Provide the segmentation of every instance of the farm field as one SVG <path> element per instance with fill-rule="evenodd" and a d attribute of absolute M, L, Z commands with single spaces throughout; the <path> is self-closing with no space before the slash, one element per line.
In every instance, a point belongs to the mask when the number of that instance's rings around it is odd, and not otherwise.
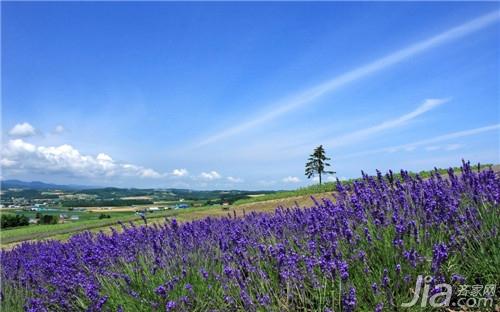
<path fill-rule="evenodd" d="M 278 209 L 274 214 L 266 213 L 273 210 L 263 202 L 236 206 L 226 210 L 207 207 L 164 212 L 169 221 L 151 219 L 150 226 L 131 225 L 104 233 L 86 232 L 71 236 L 66 242 L 50 241 L 22 245 L 1 253 L 3 302 L 1 310 L 16 311 L 27 309 L 34 311 L 188 311 L 227 310 L 242 311 L 374 311 L 399 310 L 401 304 L 411 302 L 419 275 L 430 276 L 428 283 L 432 286 L 445 282 L 456 288 L 465 284 L 493 285 L 500 274 L 500 241 L 496 233 L 500 218 L 500 178 L 492 169 L 476 173 L 465 163 L 464 174 L 416 179 L 404 173 L 400 180 L 390 176 L 366 177 L 351 185 L 345 184 L 338 187 L 335 196 L 312 203 L 301 197 L 273 201 L 273 205 L 294 206 L 296 200 L 299 207 Z M 409 311 L 433 310 L 416 305 L 405 309 Z M 494 310 L 494 292 L 485 302 Z M 448 299 L 455 304 L 460 297 L 455 294 Z"/>
<path fill-rule="evenodd" d="M 22 242 L 29 241 L 35 241 L 45 239 L 58 239 L 63 240 L 68 238 L 72 234 L 88 230 L 94 232 L 104 231 L 105 232 L 111 232 L 110 227 L 114 227 L 120 230 L 119 222 L 132 222 L 138 225 L 144 224 L 143 219 L 132 213 L 138 207 L 118 207 L 111 210 L 94 209 L 90 208 L 89 211 L 96 212 L 92 220 L 71 223 L 51 225 L 35 225 L 27 227 L 21 227 L 0 231 L 1 247 L 9 249 Z M 294 196 L 286 198 L 229 206 L 225 210 L 218 206 L 210 206 L 182 209 L 164 211 L 146 215 L 149 224 L 154 224 L 163 223 L 165 217 L 175 217 L 179 222 L 183 222 L 201 219 L 207 217 L 223 217 L 229 215 L 243 216 L 244 213 L 257 212 L 272 212 L 279 206 L 288 207 L 292 207 L 298 204 L 300 207 L 310 206 L 314 204 L 309 194 L 302 196 Z M 112 218 L 101 220 L 97 219 L 99 213 L 111 214 Z M 314 194 L 318 198 L 331 198 L 331 193 Z"/>
<path fill-rule="evenodd" d="M 70 212 L 80 216 L 80 221 L 54 225 L 39 225 L 10 229 L 0 232 L 1 247 L 9 249 L 18 244 L 25 241 L 35 241 L 43 239 L 67 239 L 70 235 L 87 230 L 94 232 L 104 231 L 109 232 L 111 227 L 121 228 L 117 222 L 133 222 L 138 225 L 144 224 L 143 220 L 138 216 L 134 214 L 135 211 L 161 205 L 167 206 L 176 203 L 175 201 L 163 201 L 152 204 L 118 207 L 87 207 L 85 212 Z M 314 204 L 311 195 L 317 199 L 326 198 L 332 199 L 332 193 L 335 188 L 335 183 L 325 183 L 323 186 L 316 185 L 292 191 L 282 191 L 269 194 L 259 194 L 250 196 L 246 199 L 238 200 L 224 209 L 217 205 L 211 206 L 194 207 L 185 209 L 169 210 L 146 215 L 149 224 L 162 223 L 165 217 L 174 217 L 180 222 L 190 221 L 208 217 L 223 217 L 229 214 L 241 216 L 246 212 L 273 212 L 278 206 L 289 207 L 308 207 Z M 483 171 L 490 168 L 495 172 L 500 172 L 500 165 L 483 165 Z M 417 174 L 427 179 L 432 171 L 423 171 Z M 108 214 L 113 218 L 101 220 L 98 219 L 99 214 Z M 460 168 L 454 168 L 455 174 L 460 174 Z M 440 174 L 446 174 L 446 169 L 439 169 Z M 36 212 L 28 212 L 27 216 L 33 216 Z M 59 212 L 49 212 L 49 214 L 59 214 Z M 353 180 L 344 183 L 351 184 Z"/>
<path fill-rule="evenodd" d="M 121 230 L 120 222 L 132 222 L 137 225 L 144 225 L 143 219 L 133 213 L 137 210 L 146 209 L 152 206 L 168 205 L 176 202 L 167 201 L 153 204 L 121 207 L 87 207 L 86 212 L 74 212 L 70 214 L 79 214 L 82 219 L 78 222 L 70 222 L 65 224 L 49 225 L 38 225 L 11 229 L 0 232 L 0 239 L 2 248 L 9 249 L 25 241 L 34 241 L 50 239 L 65 240 L 73 234 L 84 231 L 109 233 L 112 227 Z M 277 207 L 311 207 L 314 203 L 311 196 L 319 199 L 324 198 L 333 199 L 332 194 L 335 188 L 335 183 L 329 182 L 321 186 L 317 185 L 292 191 L 283 191 L 270 194 L 254 195 L 249 198 L 237 201 L 232 205 L 226 206 L 224 210 L 219 206 L 207 206 L 165 211 L 152 214 L 147 214 L 148 224 L 162 224 L 165 217 L 174 217 L 180 222 L 186 222 L 207 217 L 223 217 L 229 215 L 243 216 L 245 212 L 274 212 Z M 482 170 L 490 168 L 495 172 L 500 172 L 500 165 L 485 165 Z M 113 217 L 109 219 L 99 220 L 98 217 L 100 213 L 109 214 Z M 419 175 L 428 178 L 431 171 L 421 171 Z M 460 175 L 460 168 L 454 168 L 454 172 Z M 438 169 L 441 174 L 446 173 L 446 169 Z M 28 212 L 29 217 L 36 212 Z M 60 212 L 48 212 L 57 215 Z M 347 181 L 350 185 L 353 181 Z"/>

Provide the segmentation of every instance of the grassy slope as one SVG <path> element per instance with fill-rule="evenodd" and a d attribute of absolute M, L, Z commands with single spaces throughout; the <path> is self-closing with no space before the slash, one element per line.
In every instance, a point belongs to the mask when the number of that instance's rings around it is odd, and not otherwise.
<path fill-rule="evenodd" d="M 167 211 L 153 215 L 148 215 L 148 223 L 163 223 L 165 217 L 174 217 L 181 222 L 185 222 L 208 217 L 217 217 L 235 214 L 239 216 L 252 211 L 259 212 L 273 212 L 277 206 L 288 207 L 299 206 L 301 207 L 314 205 L 311 195 L 318 199 L 325 198 L 332 198 L 332 193 L 334 190 L 334 183 L 326 183 L 321 186 L 315 185 L 292 191 L 287 191 L 241 200 L 224 210 L 219 206 L 209 206 L 197 208 L 192 208 Z M 143 222 L 140 218 L 134 215 L 101 220 L 83 221 L 71 224 L 44 225 L 13 229 L 0 232 L 1 247 L 8 249 L 21 242 L 44 239 L 66 239 L 71 235 L 82 231 L 89 230 L 94 232 L 103 231 L 108 232 L 112 226 L 119 227 L 118 222 L 133 222 L 138 224 Z M 492 166 L 495 171 L 500 172 L 500 165 Z M 428 176 L 428 171 L 420 173 L 424 178 Z"/>
<path fill-rule="evenodd" d="M 321 185 L 316 184 L 310 186 L 304 187 L 294 190 L 286 191 L 282 191 L 275 193 L 270 194 L 266 194 L 262 196 L 253 197 L 236 201 L 234 204 L 237 205 L 273 200 L 282 199 L 293 197 L 307 197 L 313 195 L 316 197 L 322 198 L 317 194 L 324 193 L 331 193 L 335 191 L 336 182 L 328 182 Z M 432 171 L 426 170 L 428 171 L 421 171 L 417 173 L 410 172 L 410 175 L 415 175 L 417 174 L 424 179 L 429 178 Z M 490 167 L 496 172 L 500 172 L 500 165 L 485 164 L 480 166 L 484 169 Z M 439 173 L 443 175 L 447 175 L 447 169 L 438 169 Z M 357 179 L 351 179 L 347 181 L 342 181 L 342 183 L 352 183 Z M 455 173 L 460 173 L 460 168 L 457 167 L 453 168 Z M 394 174 L 396 178 L 400 176 L 399 172 Z"/>
<path fill-rule="evenodd" d="M 108 232 L 111 227 L 120 227 L 119 222 L 133 222 L 137 224 L 143 224 L 142 218 L 135 216 L 124 216 L 100 220 L 82 221 L 75 223 L 71 223 L 51 225 L 41 225 L 16 228 L 0 232 L 1 247 L 8 249 L 22 242 L 45 239 L 66 239 L 71 235 L 82 231 L 89 230 L 95 232 L 101 231 Z M 220 206 L 210 206 L 204 207 L 173 210 L 166 211 L 162 213 L 156 213 L 152 215 L 148 215 L 148 224 L 159 223 L 164 222 L 164 217 L 175 218 L 180 222 L 185 222 L 208 217 L 220 217 L 228 214 L 240 216 L 253 211 L 258 212 L 273 212 L 277 206 L 291 207 L 297 205 L 302 206 L 312 206 L 313 202 L 309 194 L 302 196 L 295 196 L 279 199 L 273 199 L 265 201 L 229 206 L 227 210 L 223 210 Z M 322 193 L 314 195 L 318 198 L 331 197 L 331 193 Z"/>

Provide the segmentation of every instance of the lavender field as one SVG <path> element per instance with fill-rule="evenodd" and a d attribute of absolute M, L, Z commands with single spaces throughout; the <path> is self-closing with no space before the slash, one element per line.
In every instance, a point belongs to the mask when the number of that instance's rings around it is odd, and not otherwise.
<path fill-rule="evenodd" d="M 374 177 L 364 176 L 362 180 L 349 185 L 338 183 L 334 201 L 319 198 L 313 207 L 277 208 L 274 214 L 250 213 L 243 218 L 211 218 L 180 224 L 173 220 L 159 226 L 140 227 L 125 225 L 122 232 L 113 231 L 112 235 L 84 233 L 73 236 L 67 242 L 53 241 L 23 244 L 9 251 L 1 251 L 2 311 L 334 311 L 418 311 L 432 308 L 418 305 L 404 309 L 400 304 L 412 301 L 417 275 L 430 276 L 430 294 L 439 291 L 431 286 L 444 282 L 450 283 L 455 289 L 461 284 L 496 284 L 500 275 L 500 242 L 498 236 L 500 197 L 500 177 L 490 170 L 479 171 L 464 163 L 461 174 L 455 175 L 452 170 L 445 177 L 435 173 L 429 180 L 409 176 L 405 171 L 396 177 L 391 173 Z M 454 291 L 452 303 L 458 298 Z"/>

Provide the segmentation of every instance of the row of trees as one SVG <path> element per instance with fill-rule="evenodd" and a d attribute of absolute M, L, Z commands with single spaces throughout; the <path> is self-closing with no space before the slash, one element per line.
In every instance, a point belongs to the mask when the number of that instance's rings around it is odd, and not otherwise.
<path fill-rule="evenodd" d="M 138 205 L 153 204 L 153 201 L 146 199 L 105 199 L 103 200 L 66 200 L 62 202 L 62 207 L 85 207 L 106 206 L 127 206 Z"/>
<path fill-rule="evenodd" d="M 2 214 L 1 217 L 1 224 L 0 226 L 2 229 L 7 228 L 21 226 L 29 225 L 29 218 L 23 215 L 6 214 Z"/>
<path fill-rule="evenodd" d="M 0 228 L 4 229 L 14 227 L 25 226 L 29 225 L 29 218 L 24 215 L 17 215 L 6 213 L 1 215 L 1 223 Z M 37 212 L 36 218 L 39 224 L 57 224 L 59 221 L 59 216 L 55 215 L 42 215 Z"/>

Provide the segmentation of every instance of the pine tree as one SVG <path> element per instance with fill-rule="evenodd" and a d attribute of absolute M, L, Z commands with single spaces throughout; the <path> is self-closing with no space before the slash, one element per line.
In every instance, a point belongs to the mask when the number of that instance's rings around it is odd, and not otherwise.
<path fill-rule="evenodd" d="M 321 186 L 322 180 L 322 175 L 327 174 L 334 174 L 336 173 L 333 171 L 324 170 L 331 165 L 326 162 L 330 160 L 330 158 L 326 157 L 325 151 L 322 145 L 315 148 L 313 154 L 311 154 L 305 167 L 305 175 L 310 178 L 318 174 L 319 178 L 319 183 Z"/>

